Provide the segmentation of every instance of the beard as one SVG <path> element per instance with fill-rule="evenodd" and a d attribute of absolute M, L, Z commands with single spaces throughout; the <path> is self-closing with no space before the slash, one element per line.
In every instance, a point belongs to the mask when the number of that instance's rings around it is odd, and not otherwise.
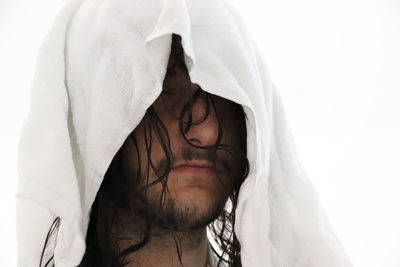
<path fill-rule="evenodd" d="M 217 167 L 216 176 L 203 183 L 213 184 L 210 190 L 210 186 L 202 192 L 186 193 L 178 189 L 170 191 L 169 184 L 170 180 L 180 180 L 179 176 L 171 174 L 168 163 L 164 158 L 155 164 L 154 172 L 155 176 L 150 180 L 158 179 L 162 176 L 168 176 L 165 180 L 146 186 L 146 178 L 142 176 L 136 181 L 141 181 L 140 186 L 143 190 L 137 191 L 134 198 L 130 200 L 130 212 L 135 218 L 140 220 L 143 227 L 150 224 L 152 229 L 158 229 L 162 231 L 189 231 L 204 228 L 219 217 L 223 211 L 226 203 L 233 189 L 233 185 L 231 179 L 236 180 L 231 171 L 237 165 L 233 164 L 222 157 L 217 157 L 213 151 L 201 151 L 190 148 L 185 148 L 179 156 L 174 155 L 174 160 L 184 160 L 201 159 L 210 161 L 214 161 Z M 193 177 L 192 183 L 196 183 Z M 182 200 L 182 194 L 185 195 Z"/>
<path fill-rule="evenodd" d="M 190 231 L 200 229 L 205 227 L 219 217 L 224 208 L 228 198 L 228 194 L 225 192 L 212 199 L 208 199 L 208 202 L 201 201 L 182 202 L 170 196 L 165 197 L 164 202 L 160 203 L 160 197 L 149 197 L 147 201 L 145 210 L 137 210 L 143 215 L 147 215 L 151 220 L 152 227 L 162 230 L 171 231 Z"/>
<path fill-rule="evenodd" d="M 142 230 L 149 229 L 158 229 L 163 232 L 184 232 L 204 228 L 217 219 L 224 211 L 225 206 L 229 197 L 234 191 L 243 174 L 243 160 L 239 157 L 233 157 L 229 154 L 221 152 L 221 155 L 214 150 L 202 150 L 190 147 L 186 147 L 179 153 L 172 155 L 171 162 L 168 163 L 165 156 L 153 164 L 153 172 L 141 173 L 137 168 L 138 164 L 131 164 L 131 162 L 125 161 L 125 168 L 128 179 L 134 181 L 134 187 L 138 188 L 129 199 L 127 208 L 124 213 L 135 221 Z M 210 180 L 200 179 L 196 181 L 196 177 L 188 178 L 192 184 L 199 184 L 206 187 L 202 192 L 193 191 L 180 191 L 181 188 L 172 187 L 172 193 L 169 187 L 180 179 L 179 175 L 171 172 L 172 163 L 191 160 L 206 160 L 215 164 L 215 176 L 207 178 Z"/>

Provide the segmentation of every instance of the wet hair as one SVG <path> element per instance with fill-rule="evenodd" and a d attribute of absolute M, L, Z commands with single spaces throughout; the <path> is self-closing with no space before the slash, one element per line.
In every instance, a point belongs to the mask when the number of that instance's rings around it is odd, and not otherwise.
<path fill-rule="evenodd" d="M 172 167 L 173 156 L 171 150 L 168 131 L 153 106 L 150 106 L 142 119 L 143 125 L 144 141 L 147 155 L 140 155 L 135 130 L 129 135 L 114 157 L 105 175 L 90 212 L 90 217 L 86 240 L 86 250 L 79 267 L 121 267 L 127 265 L 126 257 L 144 247 L 150 240 L 152 236 L 152 227 L 155 221 L 166 229 L 178 230 L 169 219 L 155 213 L 149 213 L 147 191 L 149 187 L 159 183 L 163 186 L 159 199 L 161 208 L 164 205 L 168 191 L 167 180 Z M 249 165 L 246 155 L 246 117 L 241 105 L 229 101 L 236 120 L 239 126 L 239 146 L 234 146 L 222 143 L 223 128 L 215 104 L 216 97 L 204 91 L 200 88 L 193 93 L 187 91 L 189 96 L 188 100 L 177 114 L 172 114 L 179 122 L 179 129 L 183 139 L 194 149 L 191 151 L 203 151 L 201 155 L 206 155 L 212 161 L 217 172 L 217 177 L 221 184 L 229 189 L 227 200 L 223 208 L 219 210 L 215 220 L 208 224 L 208 229 L 215 242 L 211 247 L 218 259 L 218 266 L 241 267 L 240 244 L 234 231 L 235 214 L 240 186 L 248 174 Z M 141 241 L 121 251 L 118 246 L 119 237 L 115 230 L 124 227 L 118 219 L 119 211 L 128 211 L 138 214 L 143 221 Z M 215 111 L 218 129 L 218 134 L 214 144 L 203 146 L 197 144 L 185 136 L 191 127 L 205 121 L 210 114 L 211 110 Z M 185 78 L 184 84 L 177 85 L 190 90 L 191 81 L 184 59 L 184 53 L 180 36 L 173 34 L 172 39 L 170 56 L 166 73 L 166 77 L 170 77 L 177 68 L 183 71 Z M 231 182 L 227 183 L 222 180 L 218 174 L 218 163 L 227 167 L 227 163 L 217 157 L 217 151 L 223 151 L 234 157 L 237 168 L 237 173 L 229 173 L 229 168 L 223 169 L 232 176 Z M 123 153 L 129 142 L 134 144 L 137 155 L 136 174 L 128 173 L 124 162 Z M 201 97 L 206 101 L 206 112 L 199 121 L 194 121 L 192 115 L 193 104 Z M 151 158 L 152 146 L 155 139 L 159 143 L 164 153 L 161 168 L 157 168 Z M 174 239 L 179 259 L 181 262 L 182 251 L 179 236 L 174 234 Z M 157 174 L 157 178 L 149 184 L 148 178 L 150 170 Z M 147 165 L 143 170 L 141 166 L 141 156 L 146 160 Z M 193 155 L 189 153 L 183 155 L 184 159 L 189 159 Z M 144 184 L 141 177 L 147 178 Z"/>

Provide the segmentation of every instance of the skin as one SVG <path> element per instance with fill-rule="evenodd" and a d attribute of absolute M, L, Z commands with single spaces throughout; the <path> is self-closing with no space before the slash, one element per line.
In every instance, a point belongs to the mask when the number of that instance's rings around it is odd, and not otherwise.
<path fill-rule="evenodd" d="M 136 252 L 129 254 L 127 260 L 132 262 L 128 266 L 166 266 L 181 266 L 202 267 L 206 266 L 208 246 L 208 241 L 206 233 L 206 226 L 216 218 L 223 208 L 231 191 L 234 178 L 233 174 L 238 172 L 234 158 L 228 153 L 218 150 L 214 162 L 206 150 L 195 148 L 188 144 L 183 137 L 179 129 L 179 123 L 176 117 L 188 99 L 188 91 L 178 85 L 186 84 L 182 70 L 176 69 L 173 74 L 164 79 L 164 90 L 158 99 L 154 102 L 153 107 L 168 131 L 172 156 L 172 169 L 168 176 L 168 191 L 166 198 L 165 206 L 171 205 L 169 209 L 163 209 L 159 203 L 162 188 L 162 184 L 158 183 L 148 188 L 147 197 L 149 201 L 151 212 L 164 213 L 169 216 L 176 227 L 174 231 L 161 225 L 154 224 L 152 228 L 153 235 L 149 243 Z M 219 116 L 223 134 L 220 143 L 234 146 L 238 145 L 241 137 L 237 135 L 238 127 L 232 109 L 232 102 L 217 96 L 213 96 L 216 109 L 211 108 L 209 116 L 201 123 L 197 124 L 204 116 L 206 108 L 206 102 L 203 94 L 193 105 L 192 114 L 194 123 L 185 136 L 195 146 L 210 146 L 216 142 L 218 135 L 218 122 L 216 114 Z M 140 215 L 125 212 L 121 212 L 118 216 L 124 227 L 120 235 L 130 239 L 118 240 L 117 244 L 121 251 L 131 245 L 141 241 L 141 235 L 144 225 Z M 151 158 L 156 167 L 155 171 L 150 168 L 149 173 L 140 177 L 139 184 L 146 184 L 146 179 L 150 183 L 156 179 L 163 171 L 163 161 L 165 154 L 153 131 Z M 128 176 L 136 173 L 138 166 L 137 152 L 132 140 L 127 139 L 126 148 L 123 156 Z M 140 166 L 143 173 L 147 167 L 147 155 L 144 137 L 144 120 L 137 127 L 133 133 L 137 141 L 140 156 Z M 180 237 L 182 250 L 182 265 L 179 261 L 173 234 Z M 191 94 L 200 88 L 197 84 L 190 83 Z M 184 153 L 191 155 L 189 161 L 185 158 Z"/>

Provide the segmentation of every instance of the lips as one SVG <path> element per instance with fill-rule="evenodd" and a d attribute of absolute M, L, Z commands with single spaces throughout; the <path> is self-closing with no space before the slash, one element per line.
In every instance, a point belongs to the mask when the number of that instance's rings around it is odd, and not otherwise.
<path fill-rule="evenodd" d="M 214 167 L 213 164 L 208 161 L 200 160 L 191 160 L 193 161 L 188 161 L 178 164 L 174 167 L 173 166 L 173 171 L 182 173 L 197 174 L 199 175 L 204 174 L 211 174 L 215 173 Z"/>
<path fill-rule="evenodd" d="M 208 161 L 200 160 L 194 160 L 190 161 L 187 161 L 183 163 L 179 164 L 177 164 L 174 168 L 188 167 L 199 168 L 209 168 L 213 169 L 214 168 L 213 164 Z"/>

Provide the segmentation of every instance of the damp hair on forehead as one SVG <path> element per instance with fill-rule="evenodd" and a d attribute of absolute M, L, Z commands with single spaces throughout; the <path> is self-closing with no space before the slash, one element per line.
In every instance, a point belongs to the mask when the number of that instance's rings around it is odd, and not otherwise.
<path fill-rule="evenodd" d="M 143 124 L 142 133 L 146 152 L 141 155 L 135 130 L 129 135 L 112 160 L 90 211 L 90 219 L 86 239 L 86 250 L 79 266 L 94 266 L 98 267 L 107 266 L 120 267 L 128 265 L 127 256 L 140 250 L 150 241 L 152 232 L 152 223 L 156 220 L 167 228 L 174 229 L 174 225 L 168 225 L 168 218 L 153 218 L 158 215 L 148 213 L 146 208 L 149 204 L 146 198 L 147 190 L 152 186 L 159 184 L 163 185 L 159 200 L 160 206 L 164 205 L 168 192 L 168 179 L 173 163 L 170 138 L 168 130 L 154 107 L 150 106 L 147 110 L 142 120 Z M 164 83 L 160 101 L 173 101 L 173 93 L 181 93 L 177 101 L 185 100 L 180 110 L 174 109 L 175 105 L 166 105 L 168 114 L 176 119 L 179 125 L 179 132 L 190 148 L 182 155 L 185 160 L 189 160 L 194 156 L 210 159 L 216 169 L 227 164 L 217 158 L 218 153 L 228 153 L 239 167 L 237 172 L 232 174 L 234 178 L 232 183 L 228 185 L 221 179 L 217 171 L 217 178 L 222 185 L 230 187 L 228 199 L 224 207 L 215 220 L 207 226 L 214 240 L 212 249 L 219 259 L 218 266 L 241 266 L 240 249 L 240 244 L 234 231 L 235 213 L 238 198 L 239 188 L 248 174 L 249 165 L 246 155 L 246 117 L 241 105 L 230 102 L 231 111 L 238 124 L 241 138 L 238 146 L 232 146 L 222 142 L 223 131 L 221 113 L 216 102 L 219 98 L 207 92 L 198 86 L 193 90 L 189 74 L 184 59 L 184 53 L 181 43 L 181 36 L 173 34 L 172 39 L 170 56 L 165 76 L 168 83 Z M 118 219 L 118 213 L 122 210 L 132 210 L 139 205 L 143 208 L 140 214 L 144 222 L 141 241 L 123 250 L 115 250 L 119 235 L 110 229 L 119 229 L 121 223 Z M 213 143 L 203 146 L 187 135 L 191 128 L 204 122 L 211 113 L 215 114 L 217 129 L 217 134 Z M 137 157 L 135 172 L 127 175 L 127 170 L 123 162 L 123 152 L 127 147 L 128 141 L 132 145 Z M 152 148 L 156 142 L 161 147 L 163 156 L 161 163 L 153 162 L 151 156 Z M 204 101 L 205 105 L 204 113 L 199 117 L 193 118 L 193 106 L 196 101 Z M 175 243 L 180 262 L 182 251 L 180 240 L 176 236 Z M 177 70 L 184 73 L 184 80 L 177 81 L 175 75 Z M 150 182 L 148 178 L 150 172 L 158 173 L 156 179 Z M 111 219 L 106 211 L 112 211 Z M 141 161 L 146 162 L 143 169 Z M 146 177 L 145 181 L 141 181 L 141 177 Z"/>

